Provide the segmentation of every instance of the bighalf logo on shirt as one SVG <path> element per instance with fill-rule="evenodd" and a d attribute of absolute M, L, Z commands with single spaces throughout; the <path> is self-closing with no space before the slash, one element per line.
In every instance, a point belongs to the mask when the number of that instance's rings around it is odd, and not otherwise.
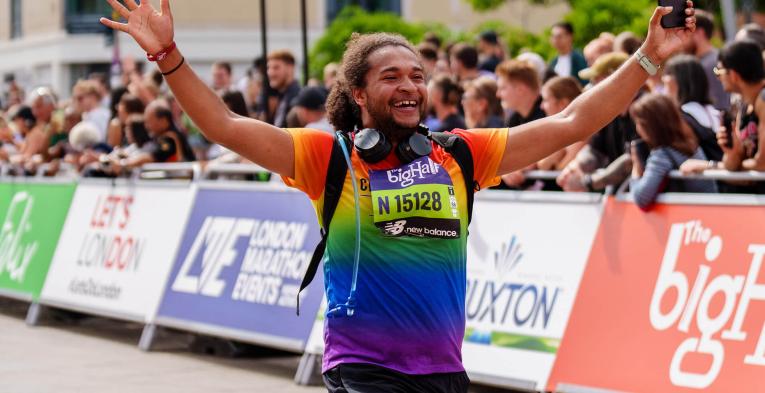
<path fill-rule="evenodd" d="M 418 180 L 424 180 L 430 175 L 434 175 L 439 173 L 439 165 L 438 165 L 428 157 L 424 157 L 426 160 L 416 160 L 407 165 L 386 171 L 387 179 L 389 183 L 398 184 L 401 188 L 410 186 Z"/>
<path fill-rule="evenodd" d="M 655 288 L 650 302 L 649 317 L 651 325 L 658 331 L 664 331 L 676 325 L 677 330 L 689 336 L 679 344 L 669 365 L 670 382 L 676 386 L 703 389 L 713 384 L 722 369 L 726 354 L 724 341 L 746 341 L 750 346 L 754 340 L 747 340 L 748 332 L 742 330 L 751 301 L 765 301 L 765 284 L 757 283 L 765 253 L 765 245 L 749 244 L 747 252 L 752 255 L 747 275 L 718 274 L 712 278 L 713 264 L 722 254 L 724 243 L 722 238 L 703 226 L 701 221 L 696 220 L 688 222 L 672 224 Z M 682 258 L 681 251 L 694 246 L 704 246 L 704 262 L 698 264 L 696 279 L 691 286 L 688 276 L 678 268 L 678 261 L 687 261 L 688 257 Z M 744 364 L 760 366 L 765 366 L 765 326 L 763 326 L 755 348 L 742 359 Z M 687 369 L 683 367 L 685 358 L 704 356 L 710 359 L 707 370 Z M 671 300 L 671 308 L 667 311 L 666 304 L 662 305 L 662 301 L 667 294 Z M 715 298 L 724 300 L 721 310 L 712 304 Z M 699 333 L 688 334 L 694 319 Z M 722 330 L 732 318 L 733 322 L 728 330 Z"/>
<path fill-rule="evenodd" d="M 7 271 L 11 280 L 19 283 L 23 282 L 26 271 L 30 264 L 38 248 L 38 242 L 33 242 L 23 245 L 21 240 L 24 235 L 30 233 L 33 229 L 30 222 L 35 199 L 28 192 L 22 191 L 15 194 L 12 199 L 4 220 L 0 229 L 0 274 Z"/>

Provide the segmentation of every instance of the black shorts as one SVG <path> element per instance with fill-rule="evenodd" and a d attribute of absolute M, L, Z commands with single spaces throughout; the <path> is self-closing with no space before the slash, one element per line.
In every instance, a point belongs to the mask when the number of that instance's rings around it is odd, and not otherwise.
<path fill-rule="evenodd" d="M 418 375 L 405 374 L 379 366 L 367 364 L 342 364 L 324 373 L 323 378 L 325 385 L 330 393 L 405 393 L 413 392 L 434 393 L 467 393 L 470 381 L 465 372 Z"/>

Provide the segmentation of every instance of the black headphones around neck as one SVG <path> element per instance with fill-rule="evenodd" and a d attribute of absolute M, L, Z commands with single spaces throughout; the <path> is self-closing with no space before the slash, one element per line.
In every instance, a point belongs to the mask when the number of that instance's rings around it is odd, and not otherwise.
<path fill-rule="evenodd" d="M 367 128 L 356 132 L 354 140 L 354 147 L 358 154 L 365 162 L 374 164 L 383 160 L 389 155 L 392 149 L 392 144 L 387 139 L 384 134 L 375 129 Z M 429 136 L 429 129 L 423 125 L 419 125 L 416 131 L 406 140 L 401 141 L 394 152 L 402 164 L 407 164 L 421 157 L 428 156 L 432 150 L 432 145 Z"/>

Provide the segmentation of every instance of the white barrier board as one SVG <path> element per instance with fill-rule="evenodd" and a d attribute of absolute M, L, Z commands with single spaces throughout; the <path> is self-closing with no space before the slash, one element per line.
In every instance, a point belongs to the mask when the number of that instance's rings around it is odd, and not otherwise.
<path fill-rule="evenodd" d="M 466 332 L 463 347 L 463 359 L 466 369 L 473 379 L 501 383 L 505 381 L 523 381 L 539 391 L 544 388 L 552 368 L 572 307 L 599 221 L 601 212 L 600 203 L 572 203 L 561 201 L 528 202 L 500 200 L 494 197 L 476 199 L 468 246 L 466 309 Z"/>
<path fill-rule="evenodd" d="M 148 322 L 155 315 L 190 209 L 194 193 L 192 187 L 150 185 L 140 186 L 121 184 L 116 185 L 84 183 L 78 187 L 41 295 L 41 302 L 97 313 Z"/>

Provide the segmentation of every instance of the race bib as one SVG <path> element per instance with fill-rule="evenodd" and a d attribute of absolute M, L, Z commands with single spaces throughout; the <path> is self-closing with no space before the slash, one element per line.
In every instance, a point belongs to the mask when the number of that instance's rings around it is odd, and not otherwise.
<path fill-rule="evenodd" d="M 460 237 L 460 221 L 457 201 L 452 181 L 446 170 L 428 157 L 423 157 L 401 167 L 383 171 L 370 171 L 370 182 L 374 223 L 387 236 L 406 236 L 455 239 Z"/>

